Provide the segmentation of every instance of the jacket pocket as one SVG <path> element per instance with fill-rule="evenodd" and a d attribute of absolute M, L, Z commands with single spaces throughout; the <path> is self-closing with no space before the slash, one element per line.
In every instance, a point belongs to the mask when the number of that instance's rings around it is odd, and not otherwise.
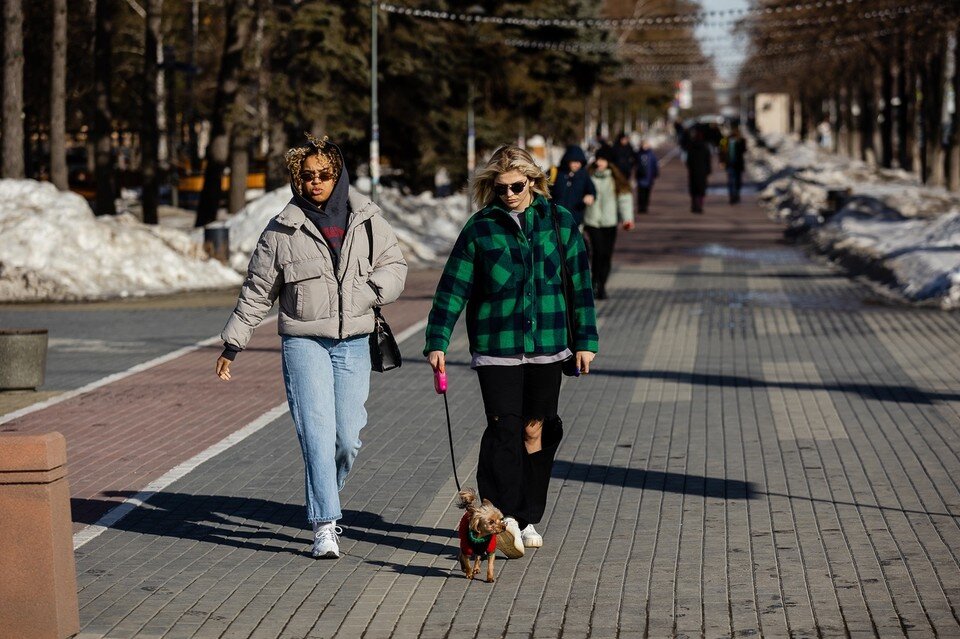
<path fill-rule="evenodd" d="M 558 286 L 562 285 L 562 275 L 561 264 L 562 256 L 558 246 L 553 240 L 555 233 L 551 228 L 550 238 L 544 238 L 542 242 L 543 249 L 542 268 L 542 275 L 544 283 L 550 285 Z"/>
<path fill-rule="evenodd" d="M 516 264 L 511 254 L 511 249 L 506 248 L 484 249 L 482 256 L 482 279 L 486 292 L 493 294 L 500 294 L 515 290 L 518 285 L 518 271 L 521 267 Z"/>
<path fill-rule="evenodd" d="M 286 303 L 286 311 L 298 320 L 307 321 L 329 318 L 331 314 L 330 294 L 331 286 L 335 289 L 336 284 L 326 262 L 321 258 L 312 258 L 283 265 L 284 285 L 282 305 Z"/>
<path fill-rule="evenodd" d="M 355 317 L 360 317 L 370 312 L 376 302 L 376 295 L 369 282 L 370 277 L 374 269 L 366 256 L 358 257 L 357 266 L 357 270 L 352 293 L 352 315 Z"/>

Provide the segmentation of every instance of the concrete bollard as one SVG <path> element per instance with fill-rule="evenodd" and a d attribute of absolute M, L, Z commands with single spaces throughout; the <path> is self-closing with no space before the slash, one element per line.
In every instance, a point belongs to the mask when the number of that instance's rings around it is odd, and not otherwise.
<path fill-rule="evenodd" d="M 62 434 L 54 432 L 39 436 L 0 435 L 0 639 L 62 639 L 77 634 L 80 630 L 69 492 L 66 477 L 66 443 Z"/>

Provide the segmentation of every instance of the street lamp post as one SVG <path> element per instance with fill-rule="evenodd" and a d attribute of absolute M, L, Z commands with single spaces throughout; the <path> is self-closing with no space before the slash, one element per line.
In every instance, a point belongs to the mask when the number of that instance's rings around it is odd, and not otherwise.
<path fill-rule="evenodd" d="M 377 0 L 371 0 L 371 116 L 371 132 L 369 170 L 371 198 L 374 202 L 379 204 L 379 191 L 380 171 L 379 146 L 378 97 L 378 11 Z"/>
<path fill-rule="evenodd" d="M 474 20 L 470 27 L 470 76 L 468 86 L 467 121 L 467 179 L 468 185 L 467 204 L 468 214 L 471 210 L 470 191 L 476 165 L 476 146 L 475 109 L 475 71 L 477 40 L 477 31 L 478 18 L 486 12 L 481 5 L 474 5 L 467 9 L 467 14 L 472 15 Z"/>

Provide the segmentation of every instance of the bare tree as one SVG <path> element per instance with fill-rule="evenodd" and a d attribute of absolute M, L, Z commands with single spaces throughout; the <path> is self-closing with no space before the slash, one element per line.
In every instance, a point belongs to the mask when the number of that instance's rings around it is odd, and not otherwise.
<path fill-rule="evenodd" d="M 23 99 L 23 13 L 21 0 L 4 0 L 3 15 L 4 19 L 3 82 L 3 97 L 2 112 L 3 116 L 2 141 L 2 176 L 6 178 L 25 178 L 24 155 Z"/>
<path fill-rule="evenodd" d="M 142 197 L 143 221 L 148 224 L 156 224 L 158 220 L 159 182 L 158 172 L 160 132 L 158 125 L 158 51 L 160 35 L 162 11 L 162 0 L 146 0 L 145 35 L 143 85 L 143 106 L 141 132 L 141 147 Z"/>
<path fill-rule="evenodd" d="M 96 215 L 116 215 L 115 197 L 116 193 L 115 180 L 115 168 L 112 145 L 112 106 L 111 101 L 112 59 L 112 44 L 111 40 L 116 12 L 116 0 L 96 0 L 95 19 L 94 63 L 95 112 L 93 126 L 93 134 L 95 149 L 95 164 L 96 186 L 95 211 Z"/>
<path fill-rule="evenodd" d="M 203 188 L 200 195 L 195 225 L 199 227 L 215 221 L 222 192 L 221 184 L 222 174 L 229 156 L 232 118 L 232 113 L 241 89 L 245 52 L 251 36 L 253 15 L 251 0 L 226 0 L 226 30 L 211 121 L 210 141 L 207 150 Z"/>
<path fill-rule="evenodd" d="M 67 0 L 53 0 L 52 66 L 50 120 L 50 177 L 53 184 L 60 190 L 68 190 L 68 175 L 66 161 L 66 70 L 67 48 Z"/>

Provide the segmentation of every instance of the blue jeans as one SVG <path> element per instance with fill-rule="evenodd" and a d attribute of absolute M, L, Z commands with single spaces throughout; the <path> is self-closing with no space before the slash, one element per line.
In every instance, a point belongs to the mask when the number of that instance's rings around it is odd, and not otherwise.
<path fill-rule="evenodd" d="M 336 521 L 342 517 L 339 495 L 361 446 L 359 435 L 367 420 L 365 405 L 369 390 L 371 366 L 368 337 L 364 335 L 343 340 L 326 338 L 282 336 L 282 359 L 284 380 L 288 402 L 304 457 L 307 518 L 312 523 Z"/>

